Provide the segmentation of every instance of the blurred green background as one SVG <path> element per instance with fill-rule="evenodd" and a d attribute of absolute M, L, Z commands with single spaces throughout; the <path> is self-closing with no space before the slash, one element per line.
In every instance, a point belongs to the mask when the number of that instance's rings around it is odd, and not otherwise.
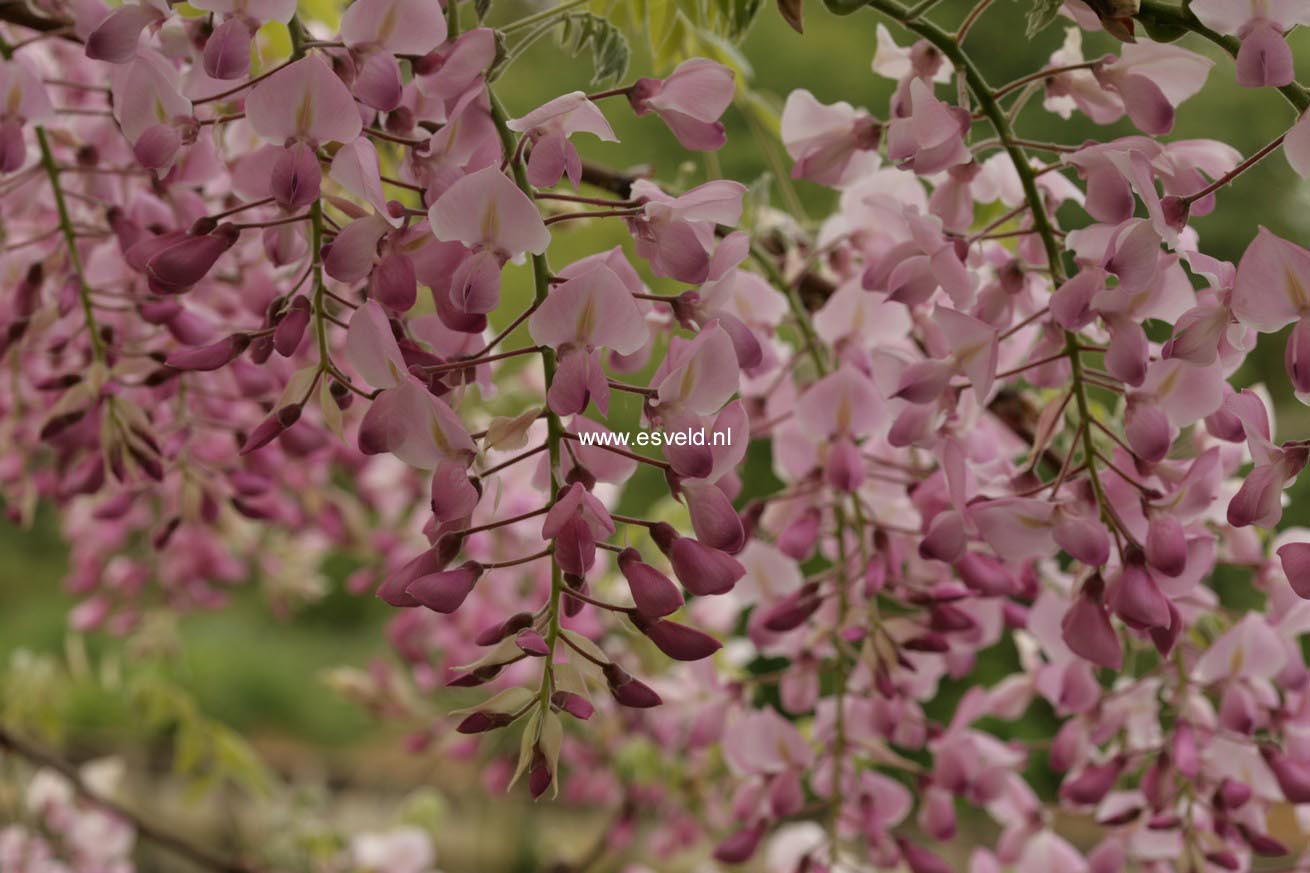
<path fill-rule="evenodd" d="M 169 659 L 168 678 L 193 696 L 199 710 L 250 739 L 277 770 L 286 773 L 315 772 L 329 785 L 336 781 L 367 786 L 399 809 L 402 797 L 429 781 L 460 784 L 462 777 L 409 766 L 395 730 L 381 730 L 361 709 L 330 692 L 317 680 L 323 670 L 345 664 L 361 667 L 388 653 L 383 628 L 390 610 L 371 597 L 355 597 L 342 591 L 345 564 L 333 569 L 328 596 L 284 618 L 273 616 L 256 585 L 237 592 L 232 609 L 180 618 L 181 651 Z M 868 11 L 838 18 L 816 0 L 806 0 L 804 36 L 787 28 L 771 0 L 767 1 L 738 51 L 749 71 L 749 87 L 779 109 L 789 89 L 808 88 L 823 102 L 848 101 L 885 118 L 893 84 L 870 73 L 878 15 Z M 43 511 L 30 531 L 0 525 L 0 666 L 21 650 L 63 658 L 67 650 L 67 613 L 73 601 L 62 589 L 65 552 L 51 514 Z M 583 156 L 617 167 L 650 165 L 657 177 L 691 184 L 713 174 L 752 183 L 789 161 L 755 117 L 735 108 L 727 115 L 728 146 L 709 158 L 685 153 L 654 117 L 635 119 L 620 100 L 604 105 L 621 144 L 601 144 L 580 136 Z M 1220 209 L 1195 223 L 1207 253 L 1235 261 L 1261 224 L 1302 245 L 1310 244 L 1310 192 L 1277 152 L 1220 195 Z M 1238 88 L 1230 61 L 1211 45 L 1189 36 L 1183 44 L 1217 59 L 1205 89 L 1181 108 L 1174 138 L 1220 138 L 1247 155 L 1287 129 L 1294 115 L 1279 93 Z M 1030 41 L 1023 36 L 1026 4 L 1017 0 L 997 0 L 969 37 L 968 49 L 995 86 L 1038 69 L 1063 40 L 1064 19 Z M 566 90 L 593 90 L 588 57 L 568 58 L 550 38 L 537 42 L 496 85 L 510 114 L 518 116 Z M 90 681 L 72 683 L 62 733 L 72 746 L 102 752 L 131 736 L 135 715 L 122 697 Z M 1240 382 L 1267 381 L 1278 402 L 1280 439 L 1310 437 L 1310 414 L 1285 390 L 1281 337 L 1267 337 L 1239 376 Z M 1025 138 L 1071 143 L 1136 133 L 1126 121 L 1107 130 L 1078 117 L 1067 123 L 1045 112 L 1034 99 L 1017 124 Z M 617 222 L 564 224 L 551 253 L 556 264 L 621 243 L 625 235 Z M 833 203 L 833 193 L 805 182 L 781 183 L 775 179 L 770 189 L 776 206 L 799 200 L 809 221 L 820 220 Z M 490 21 L 506 22 L 542 7 L 512 0 L 493 0 Z M 551 840 L 552 814 L 536 815 L 518 838 L 526 845 Z M 117 657 L 122 643 L 97 637 L 82 641 L 92 664 Z M 953 28 L 972 3 L 945 0 L 929 16 Z M 634 43 L 628 79 L 654 73 L 648 51 Z M 1108 36 L 1086 35 L 1083 52 L 1089 58 L 1118 50 Z M 1290 36 L 1304 74 L 1310 75 L 1310 33 Z M 512 269 L 507 300 L 527 298 L 526 270 Z M 1305 482 L 1295 487 L 1290 522 L 1306 522 Z M 1072 212 L 1061 215 L 1069 227 L 1084 221 Z M 911 40 L 893 25 L 892 33 L 902 45 Z M 513 317 L 513 310 L 492 320 L 501 325 Z M 510 851 L 522 859 L 533 854 L 522 847 Z M 513 869 L 536 869 L 528 859 Z M 625 414 L 635 416 L 636 404 L 626 404 Z"/>

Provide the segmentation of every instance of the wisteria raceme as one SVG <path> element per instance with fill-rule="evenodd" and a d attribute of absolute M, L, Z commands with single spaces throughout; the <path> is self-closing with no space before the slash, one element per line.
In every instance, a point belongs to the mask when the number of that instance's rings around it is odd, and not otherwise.
<path fill-rule="evenodd" d="M 396 608 L 388 633 L 398 668 L 445 715 L 413 731 L 411 753 L 482 755 L 487 785 L 623 809 L 610 839 L 621 848 L 644 820 L 640 858 L 686 849 L 780 873 L 1310 870 L 1275 831 L 1280 808 L 1310 803 L 1310 689 L 1302 638 L 1310 629 L 1310 531 L 1280 528 L 1288 490 L 1310 460 L 1310 440 L 1279 441 L 1268 391 L 1237 380 L 1260 335 L 1286 330 L 1286 389 L 1310 404 L 1310 250 L 1261 226 L 1235 264 L 1208 255 L 1191 219 L 1223 209 L 1228 184 L 1266 157 L 1310 177 L 1310 92 L 1298 84 L 1287 34 L 1310 14 L 1293 0 L 1066 0 L 1063 45 L 1033 74 L 998 87 L 965 39 L 989 0 L 944 31 L 937 2 L 825 0 L 839 14 L 867 7 L 873 74 L 895 82 L 887 107 L 826 102 L 800 88 L 780 101 L 781 148 L 794 179 L 833 190 L 833 212 L 815 223 L 755 205 L 743 182 L 619 171 L 582 159 L 616 142 L 621 114 L 663 127 L 689 153 L 720 149 L 742 76 L 719 61 L 696 57 L 607 91 L 564 93 L 535 106 L 504 105 L 495 80 L 517 51 L 472 8 L 426 0 L 355 0 L 333 34 L 283 1 L 102 4 L 51 0 L 0 20 L 0 188 L 6 298 L 0 343 L 14 376 L 0 381 L 5 507 L 15 522 L 53 504 L 69 543 L 73 628 L 130 634 L 155 603 L 180 611 L 223 607 L 230 587 L 259 575 L 282 606 L 313 594 L 328 556 L 347 552 L 363 565 L 345 584 Z M 1284 93 L 1292 107 L 1284 134 L 1250 157 L 1217 140 L 1168 138 L 1189 100 L 1219 76 Z M 1137 133 L 1074 144 L 1030 142 L 1014 132 L 1024 110 L 1133 126 Z M 0 853 L 54 852 L 86 810 L 49 787 L 47 835 L 0 829 Z M 358 865 L 427 871 L 432 847 L 405 831 L 352 842 Z M 560 236 L 602 222 L 625 233 L 624 243 L 563 263 Z M 109 815 L 102 868 L 118 871 L 134 830 Z M 1264 607 L 1233 609 L 1214 580 L 1227 573 L 1247 579 Z M 633 423 L 646 430 L 725 438 L 651 445 L 621 440 Z M 1049 715 L 1050 735 L 1030 743 L 1008 728 L 1033 710 Z M 656 750 L 659 775 L 617 765 L 632 742 Z M 1083 35 L 1101 30 L 1119 42 L 1113 54 L 1084 57 Z M 269 27 L 290 32 L 290 56 L 268 51 Z M 1234 56 L 1230 65 L 1194 50 L 1206 38 Z M 660 496 L 642 506 L 629 482 L 655 483 Z M 1007 657 L 1002 679 L 979 668 Z"/>

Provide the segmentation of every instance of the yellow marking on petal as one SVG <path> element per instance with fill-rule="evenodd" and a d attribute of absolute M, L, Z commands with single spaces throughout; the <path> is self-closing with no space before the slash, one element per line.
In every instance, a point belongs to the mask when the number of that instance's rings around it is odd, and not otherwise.
<path fill-rule="evenodd" d="M 16 79 L 11 85 L 6 97 L 6 115 L 17 116 L 22 100 L 22 92 Z"/>
<path fill-rule="evenodd" d="M 1296 309 L 1303 311 L 1310 307 L 1310 295 L 1291 269 L 1285 269 L 1287 297 Z"/>
<path fill-rule="evenodd" d="M 575 335 L 578 340 L 583 341 L 588 340 L 594 327 L 595 318 L 594 299 L 588 296 L 584 305 L 579 315 L 577 322 Z"/>
<path fill-rule="evenodd" d="M 167 110 L 158 96 L 156 96 L 153 108 L 153 114 L 158 122 L 163 123 L 168 120 Z"/>
<path fill-rule="evenodd" d="M 397 22 L 396 7 L 395 3 L 389 4 L 386 12 L 377 30 L 376 42 L 381 43 L 385 42 L 392 34 L 395 28 Z"/>
<path fill-rule="evenodd" d="M 481 226 L 481 241 L 486 242 L 492 241 L 498 236 L 499 224 L 498 210 L 496 202 L 493 197 L 488 203 L 486 210 L 483 215 Z"/>
<path fill-rule="evenodd" d="M 307 135 L 313 123 L 314 117 L 314 107 L 310 91 L 307 88 L 303 93 L 301 102 L 296 113 L 296 129 L 299 134 L 303 135 Z"/>
<path fill-rule="evenodd" d="M 851 412 L 849 398 L 847 394 L 842 394 L 836 410 L 837 433 L 849 433 L 851 420 Z"/>

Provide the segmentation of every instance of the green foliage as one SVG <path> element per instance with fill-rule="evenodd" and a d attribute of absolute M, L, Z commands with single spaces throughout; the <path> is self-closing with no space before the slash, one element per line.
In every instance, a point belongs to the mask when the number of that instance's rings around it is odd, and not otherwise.
<path fill-rule="evenodd" d="M 1057 19 L 1063 0 L 1031 0 L 1032 6 L 1027 13 L 1026 24 L 1026 36 L 1030 38 L 1047 28 Z"/>
<path fill-rule="evenodd" d="M 620 29 L 608 20 L 589 13 L 575 13 L 563 17 L 560 38 L 561 45 L 575 58 L 585 50 L 590 50 L 594 72 L 591 82 L 595 85 L 617 82 L 625 76 L 629 67 L 630 53 L 628 43 Z"/>
<path fill-rule="evenodd" d="M 691 56 L 708 54 L 721 60 L 730 47 L 744 39 L 764 4 L 764 0 L 593 0 L 592 11 L 610 21 L 634 42 L 645 42 L 657 71 L 662 71 Z"/>

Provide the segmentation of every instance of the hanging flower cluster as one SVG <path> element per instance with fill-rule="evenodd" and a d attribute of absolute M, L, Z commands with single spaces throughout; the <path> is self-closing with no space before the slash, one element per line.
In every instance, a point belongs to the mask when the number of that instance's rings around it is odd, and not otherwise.
<path fill-rule="evenodd" d="M 1310 250 L 1260 228 L 1236 265 L 1205 254 L 1191 219 L 1218 209 L 1230 181 L 1275 151 L 1310 177 L 1310 121 L 1291 119 L 1286 133 L 1247 159 L 1221 141 L 1168 139 L 1178 113 L 1215 72 L 1212 59 L 1158 36 L 1196 32 L 1234 53 L 1240 86 L 1281 88 L 1300 115 L 1309 106 L 1284 35 L 1310 19 L 1297 3 L 1196 0 L 1182 11 L 1154 3 L 1067 0 L 1068 38 L 1043 69 L 996 88 L 963 45 L 986 0 L 951 34 L 893 0 L 827 1 L 836 12 L 865 4 L 918 39 L 906 48 L 878 24 L 873 72 L 896 82 L 887 108 L 824 103 L 803 89 L 785 98 L 780 135 L 795 178 L 835 190 L 836 210 L 813 228 L 765 212 L 741 229 L 745 185 L 719 178 L 681 189 L 584 162 L 577 145 L 615 142 L 614 114 L 645 116 L 689 151 L 718 150 L 739 81 L 717 61 L 688 59 L 663 78 L 507 109 L 494 91 L 504 46 L 492 28 L 459 29 L 459 8 L 425 0 L 355 0 L 335 34 L 313 34 L 285 0 L 193 1 L 197 17 L 164 3 L 44 3 L 46 38 L 6 25 L 0 69 L 0 160 L 6 294 L 0 338 L 11 375 L 0 381 L 6 508 L 21 520 L 43 501 L 57 505 L 72 549 L 73 625 L 128 632 L 154 603 L 180 609 L 221 606 L 227 588 L 258 572 L 281 602 L 313 594 L 322 558 L 341 551 L 362 558 L 348 584 L 397 608 L 390 641 L 422 692 L 471 704 L 413 738 L 415 748 L 471 753 L 456 734 L 515 737 L 488 768 L 488 783 L 624 805 L 620 842 L 638 814 L 658 818 L 653 853 L 709 841 L 719 862 L 746 862 L 763 845 L 775 873 L 896 869 L 942 873 L 961 811 L 996 839 L 968 839 L 970 872 L 1238 871 L 1291 850 L 1271 834 L 1275 807 L 1310 803 L 1310 694 L 1301 638 L 1310 626 L 1310 535 L 1276 529 L 1310 443 L 1279 441 L 1264 391 L 1231 385 L 1259 334 L 1287 329 L 1286 376 L 1298 398 L 1310 401 Z M 1047 113 L 1135 125 L 1140 134 L 1067 146 L 1020 139 L 1014 122 L 1037 96 Z M 597 221 L 627 228 L 626 244 L 560 264 L 554 239 Z M 616 438 L 625 394 L 648 429 L 721 436 L 642 452 Z M 637 739 L 661 751 L 664 778 L 620 777 L 608 764 Z M 667 498 L 640 516 L 619 512 L 629 479 L 654 476 Z M 1221 601 L 1217 577 L 1242 578 L 1265 608 L 1236 611 Z M 1042 763 L 1010 727 L 1035 713 L 1051 726 Z M 258 34 L 275 22 L 290 28 L 292 56 L 266 60 Z M 1099 839 L 1078 847 L 1059 831 L 1064 813 L 1094 821 Z M 1102 29 L 1122 41 L 1116 53 L 1085 60 L 1081 34 Z M 781 484 L 762 485 L 743 473 L 753 448 Z M 983 682 L 979 666 L 1012 660 L 1000 681 Z M 364 695 L 381 702 L 393 677 L 377 675 Z M 1054 794 L 1031 779 L 1041 765 L 1058 775 Z M 652 294 L 643 274 L 686 290 Z"/>

